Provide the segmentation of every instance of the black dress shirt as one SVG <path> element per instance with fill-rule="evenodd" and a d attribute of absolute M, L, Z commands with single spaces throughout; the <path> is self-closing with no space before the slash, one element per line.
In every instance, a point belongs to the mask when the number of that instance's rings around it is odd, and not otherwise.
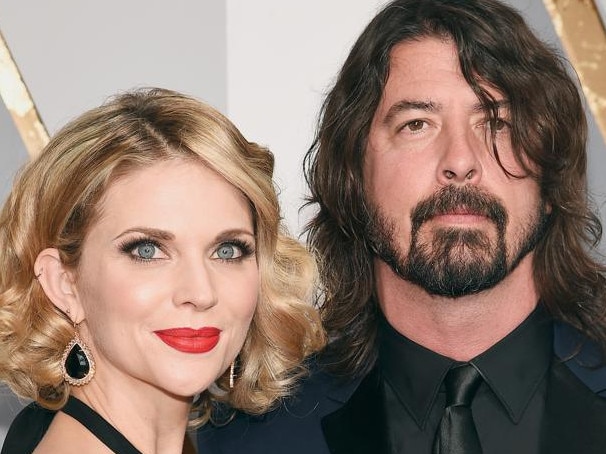
<path fill-rule="evenodd" d="M 542 420 L 545 406 L 546 378 L 552 359 L 552 320 L 540 306 L 511 333 L 488 350 L 470 361 L 480 372 L 484 380 L 477 392 L 471 407 L 484 454 L 538 454 Z M 382 379 L 390 452 L 394 454 L 430 454 L 434 437 L 445 407 L 445 395 L 442 382 L 447 372 L 456 362 L 423 347 L 402 336 L 383 319 L 380 328 L 379 366 Z"/>

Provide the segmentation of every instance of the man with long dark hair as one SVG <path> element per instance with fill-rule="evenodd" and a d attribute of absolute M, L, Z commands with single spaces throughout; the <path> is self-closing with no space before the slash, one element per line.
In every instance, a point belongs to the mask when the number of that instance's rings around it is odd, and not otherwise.
<path fill-rule="evenodd" d="M 324 104 L 317 137 L 306 158 L 306 174 L 317 213 L 308 226 L 309 243 L 319 260 L 323 284 L 319 304 L 331 342 L 324 353 L 312 362 L 312 375 L 295 396 L 274 412 L 261 418 L 238 415 L 231 425 L 200 434 L 201 449 L 219 445 L 222 453 L 529 453 L 606 453 L 606 368 L 603 361 L 606 342 L 606 269 L 591 255 L 601 236 L 601 224 L 588 205 L 586 186 L 586 123 L 581 99 L 562 59 L 534 36 L 518 13 L 496 0 L 394 0 L 375 17 L 356 42 Z"/>

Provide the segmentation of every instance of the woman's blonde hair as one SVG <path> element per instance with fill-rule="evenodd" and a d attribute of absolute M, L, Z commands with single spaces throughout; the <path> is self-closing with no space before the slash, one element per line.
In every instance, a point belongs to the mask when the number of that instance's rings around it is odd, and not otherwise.
<path fill-rule="evenodd" d="M 260 278 L 259 301 L 244 345 L 239 355 L 236 380 L 231 390 L 228 384 L 229 371 L 217 379 L 216 386 L 203 392 L 197 401 L 195 425 L 210 419 L 215 402 L 220 401 L 250 413 L 263 413 L 284 396 L 305 371 L 302 360 L 324 345 L 324 335 L 315 309 L 309 304 L 316 275 L 315 265 L 303 246 L 283 233 L 278 202 L 272 178 L 274 157 L 268 150 L 246 140 L 229 120 L 212 108 L 190 97 L 162 89 L 145 89 L 122 94 L 76 118 L 55 135 L 37 159 L 25 166 L 17 178 L 0 215 L 0 376 L 17 395 L 33 399 L 51 410 L 62 407 L 69 393 L 69 385 L 64 382 L 60 366 L 62 352 L 75 333 L 71 321 L 50 302 L 35 278 L 34 263 L 39 252 L 48 247 L 57 248 L 64 264 L 75 269 L 79 262 L 83 240 L 98 215 L 99 202 L 112 182 L 133 171 L 165 160 L 184 159 L 199 162 L 218 173 L 247 197 L 254 217 L 257 256 Z"/>

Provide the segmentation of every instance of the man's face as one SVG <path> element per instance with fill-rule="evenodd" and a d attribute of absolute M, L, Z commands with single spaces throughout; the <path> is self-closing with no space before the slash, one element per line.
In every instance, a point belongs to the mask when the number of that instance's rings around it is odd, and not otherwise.
<path fill-rule="evenodd" d="M 464 79 L 459 66 L 456 49 L 452 41 L 427 38 L 397 45 L 392 49 L 389 77 L 370 129 L 364 164 L 364 180 L 367 201 L 372 211 L 368 235 L 380 259 L 391 267 L 399 276 L 420 286 L 431 294 L 456 297 L 478 292 L 498 284 L 534 246 L 544 227 L 547 208 L 541 199 L 539 186 L 533 178 L 526 176 L 516 160 L 511 146 L 507 100 L 495 90 L 487 89 L 500 105 L 494 140 L 502 166 L 518 178 L 507 176 L 492 152 L 490 124 L 478 98 Z"/>

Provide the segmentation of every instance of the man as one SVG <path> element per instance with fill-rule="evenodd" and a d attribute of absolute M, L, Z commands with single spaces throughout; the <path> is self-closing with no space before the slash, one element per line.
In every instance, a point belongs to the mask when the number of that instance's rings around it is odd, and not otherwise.
<path fill-rule="evenodd" d="M 586 203 L 586 123 L 579 93 L 560 59 L 533 35 L 517 12 L 495 0 L 394 0 L 377 15 L 358 39 L 326 100 L 316 140 L 305 161 L 312 202 L 320 208 L 308 227 L 309 241 L 321 264 L 323 320 L 332 341 L 322 356 L 311 361 L 312 374 L 293 398 L 270 414 L 259 417 L 239 415 L 225 427 L 202 430 L 198 437 L 200 452 L 233 453 L 536 453 L 597 453 L 606 451 L 606 368 L 602 366 L 606 334 L 605 269 L 589 255 L 601 234 L 601 225 Z"/>

